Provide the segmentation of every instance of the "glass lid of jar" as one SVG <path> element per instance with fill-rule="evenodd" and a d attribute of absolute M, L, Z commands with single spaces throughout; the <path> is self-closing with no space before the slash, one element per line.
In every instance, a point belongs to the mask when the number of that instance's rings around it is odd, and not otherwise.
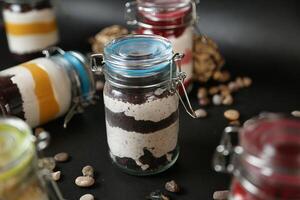
<path fill-rule="evenodd" d="M 33 156 L 34 150 L 33 152 L 34 146 L 34 138 L 31 134 L 31 130 L 22 120 L 18 119 L 11 118 L 7 119 L 2 118 L 0 121 L 0 181 L 4 179 L 8 178 L 12 176 L 25 168 Z M 32 150 L 30 155 L 28 156 L 28 150 Z"/>
<path fill-rule="evenodd" d="M 107 45 L 104 50 L 104 59 L 108 70 L 116 72 L 128 77 L 140 77 L 149 76 L 153 75 L 162 71 L 170 70 L 170 62 L 173 56 L 172 46 L 170 42 L 166 39 L 162 37 L 158 36 L 150 35 L 130 35 L 114 40 Z"/>
<path fill-rule="evenodd" d="M 240 144 L 243 148 L 245 152 L 250 155 L 250 160 L 252 164 L 261 167 L 268 167 L 281 170 L 282 169 L 286 169 L 295 170 L 299 171 L 300 165 L 300 124 L 299 120 L 294 119 L 290 118 L 285 118 L 277 117 L 279 118 L 263 119 L 259 119 L 256 121 L 247 124 L 244 129 L 240 132 Z"/>
<path fill-rule="evenodd" d="M 175 10 L 189 6 L 191 2 L 191 0 L 137 0 L 138 5 L 142 8 L 149 10 L 155 10 L 168 11 Z"/>

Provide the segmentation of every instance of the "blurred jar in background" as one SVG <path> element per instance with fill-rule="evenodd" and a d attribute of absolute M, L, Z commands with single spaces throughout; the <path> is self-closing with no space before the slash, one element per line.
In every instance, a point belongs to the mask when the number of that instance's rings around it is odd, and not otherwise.
<path fill-rule="evenodd" d="M 215 160 L 215 169 L 218 171 L 229 171 L 233 172 L 234 176 L 231 186 L 231 190 L 229 200 L 293 200 L 300 199 L 300 127 L 300 121 L 293 118 L 287 118 L 272 114 L 264 116 L 247 121 L 242 129 L 226 127 L 221 144 L 217 148 Z M 235 133 L 239 133 L 239 145 L 234 148 L 230 142 L 231 139 L 229 135 Z M 229 166 L 225 167 L 225 160 L 223 156 L 228 154 L 229 152 L 233 153 L 233 158 Z"/>
<path fill-rule="evenodd" d="M 32 134 L 31 129 L 20 119 L 2 119 L 0 121 L 0 199 L 7 200 L 63 200 L 62 196 L 58 189 L 56 184 L 51 180 L 49 170 L 38 167 L 38 162 L 36 151 L 36 147 L 34 143 L 35 139 Z"/>
<path fill-rule="evenodd" d="M 196 21 L 196 6 L 194 1 L 190 0 L 138 0 L 126 4 L 126 19 L 128 24 L 133 25 L 137 25 L 135 32 L 139 34 L 153 34 L 162 36 L 170 40 L 173 46 L 174 52 L 182 53 L 185 55 L 181 63 L 181 70 L 186 73 L 186 78 L 184 83 L 187 90 L 191 90 L 191 82 L 193 75 L 193 41 L 194 25 Z"/>
<path fill-rule="evenodd" d="M 77 52 L 71 51 L 66 52 L 58 48 L 52 48 L 48 51 L 44 51 L 48 56 L 34 59 L 16 66 L 0 71 L 0 115 L 16 116 L 26 121 L 31 127 L 35 127 L 67 114 L 65 120 L 65 126 L 75 113 L 79 112 L 83 112 L 83 108 L 94 102 L 95 87 L 94 79 L 85 56 Z"/>
<path fill-rule="evenodd" d="M 40 56 L 41 50 L 51 46 L 57 44 L 59 39 L 56 21 L 55 13 L 50 0 L 4 0 L 3 7 L 3 15 L 6 32 L 8 43 L 9 48 L 11 52 L 18 60 L 23 61 L 31 59 Z"/>

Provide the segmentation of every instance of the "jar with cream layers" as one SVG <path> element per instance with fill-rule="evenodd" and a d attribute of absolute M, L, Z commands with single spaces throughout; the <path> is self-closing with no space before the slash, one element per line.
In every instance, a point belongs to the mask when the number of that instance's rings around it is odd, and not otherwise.
<path fill-rule="evenodd" d="M 54 9 L 51 3 L 51 0 L 4 0 L 3 7 L 3 14 L 8 44 L 10 50 L 13 55 L 19 60 L 24 61 L 32 59 L 41 55 L 41 51 L 44 49 L 57 44 L 59 40 L 58 31 Z"/>
<path fill-rule="evenodd" d="M 7 200 L 64 200 L 57 186 L 50 177 L 50 172 L 45 168 L 38 166 L 38 158 L 37 158 L 35 142 L 38 143 L 32 134 L 31 129 L 25 122 L 19 119 L 11 118 L 0 118 L 0 199 Z"/>
<path fill-rule="evenodd" d="M 4 70 L 0 72 L 0 115 L 9 115 L 16 116 L 26 121 L 32 128 L 42 124 L 46 123 L 67 113 L 65 120 L 65 126 L 75 112 L 81 112 L 83 107 L 93 103 L 94 91 L 94 80 L 91 72 L 83 55 L 77 52 L 70 51 L 66 52 L 60 49 L 54 49 L 52 54 L 48 52 L 46 57 L 41 57 Z"/>
<path fill-rule="evenodd" d="M 179 101 L 178 92 L 176 92 L 177 82 L 182 81 L 181 74 L 176 69 L 176 63 L 182 58 L 177 54 L 173 55 L 171 43 L 166 39 L 159 36 L 149 35 L 130 35 L 114 40 L 105 47 L 103 56 L 99 56 L 104 60 L 103 68 L 94 68 L 95 71 L 101 69 L 104 73 L 106 81 L 104 88 L 104 100 L 106 115 L 106 120 L 107 138 L 110 155 L 114 163 L 125 172 L 135 175 L 147 175 L 159 173 L 169 168 L 175 163 L 179 153 L 178 143 L 179 121 Z"/>
<path fill-rule="evenodd" d="M 162 36 L 171 41 L 174 51 L 185 55 L 181 62 L 181 70 L 186 73 L 185 86 L 189 91 L 191 88 L 191 83 L 193 76 L 193 41 L 194 27 L 196 19 L 196 6 L 194 0 L 135 0 L 137 1 L 130 2 L 126 4 L 126 19 L 128 24 L 135 25 L 134 31 L 139 34 L 153 34 Z"/>

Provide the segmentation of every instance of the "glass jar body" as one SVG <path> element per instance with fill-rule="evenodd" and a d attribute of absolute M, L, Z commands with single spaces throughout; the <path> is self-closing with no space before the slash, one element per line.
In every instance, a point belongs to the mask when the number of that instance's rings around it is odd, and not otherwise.
<path fill-rule="evenodd" d="M 47 190 L 45 187 L 45 183 L 43 183 L 47 180 L 43 180 L 43 176 L 39 170 L 37 168 L 37 159 L 33 158 L 25 169 L 17 173 L 12 177 L 6 180 L 0 180 L 0 197 L 6 200 L 50 200 L 50 195 L 47 194 Z"/>
<path fill-rule="evenodd" d="M 18 116 L 26 121 L 32 128 L 61 116 L 67 112 L 72 102 L 72 86 L 69 74 L 66 68 L 54 59 L 50 58 L 38 58 L 0 72 L 0 102 L 6 111 L 6 115 Z"/>
<path fill-rule="evenodd" d="M 41 51 L 46 48 L 57 44 L 59 39 L 56 21 L 55 13 L 50 0 L 37 0 L 39 1 L 27 2 L 29 3 L 23 2 L 17 3 L 18 1 L 11 2 L 9 1 L 4 1 L 3 9 L 3 13 L 4 21 L 8 43 L 9 48 L 11 52 L 18 60 L 23 61 L 29 60 L 37 57 L 41 55 Z"/>
<path fill-rule="evenodd" d="M 106 115 L 107 138 L 108 142 L 110 155 L 114 163 L 120 168 L 127 173 L 135 175 L 149 175 L 161 172 L 172 166 L 178 158 L 179 150 L 177 142 L 178 138 L 179 126 L 178 98 L 175 93 L 170 93 L 168 89 L 163 87 L 158 88 L 140 89 L 124 89 L 113 86 L 107 81 L 104 88 L 104 100 Z"/>

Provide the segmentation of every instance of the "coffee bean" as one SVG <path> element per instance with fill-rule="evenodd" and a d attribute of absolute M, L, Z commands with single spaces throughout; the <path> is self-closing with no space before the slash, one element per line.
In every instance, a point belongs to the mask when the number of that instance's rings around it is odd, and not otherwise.
<path fill-rule="evenodd" d="M 54 159 L 55 158 L 49 157 L 45 157 L 47 158 L 42 158 L 38 160 L 38 167 L 41 168 L 49 170 L 51 172 L 55 169 L 56 165 L 56 163 Z"/>
<path fill-rule="evenodd" d="M 173 180 L 170 181 L 165 184 L 165 189 L 170 192 L 176 193 L 180 192 L 180 188 L 177 183 Z"/>
<path fill-rule="evenodd" d="M 197 118 L 205 118 L 207 116 L 207 112 L 203 109 L 199 109 L 195 111 L 195 114 Z"/>
<path fill-rule="evenodd" d="M 214 95 L 218 93 L 219 92 L 219 88 L 215 86 L 213 88 L 212 86 L 209 90 L 209 94 L 211 95 Z"/>
<path fill-rule="evenodd" d="M 221 105 L 222 103 L 222 99 L 221 95 L 219 95 L 215 94 L 212 99 L 213 104 L 216 105 Z"/>
<path fill-rule="evenodd" d="M 61 171 L 58 171 L 51 173 L 52 178 L 54 181 L 58 181 L 60 179 L 61 175 Z"/>
<path fill-rule="evenodd" d="M 300 117 L 300 111 L 296 110 L 294 111 L 292 111 L 291 114 L 292 115 L 295 117 Z"/>
<path fill-rule="evenodd" d="M 231 95 L 227 95 L 225 96 L 224 97 L 224 98 L 222 102 L 223 105 L 232 105 L 233 103 L 233 97 Z"/>
<path fill-rule="evenodd" d="M 82 196 L 81 195 L 80 200 L 94 200 L 94 196 L 91 194 L 86 194 Z"/>
<path fill-rule="evenodd" d="M 199 88 L 197 94 L 197 98 L 200 99 L 208 97 L 207 96 L 207 89 L 205 88 Z"/>
<path fill-rule="evenodd" d="M 252 82 L 252 79 L 248 77 L 244 77 L 243 80 L 243 84 L 246 88 L 247 87 L 251 86 Z"/>
<path fill-rule="evenodd" d="M 229 191 L 227 190 L 223 190 L 225 191 L 217 191 L 213 193 L 213 199 L 216 200 L 224 200 L 228 199 L 229 193 Z"/>
<path fill-rule="evenodd" d="M 236 83 L 238 87 L 239 88 L 243 88 L 244 87 L 244 83 L 242 78 L 241 77 L 237 77 L 235 83 L 236 81 Z"/>
<path fill-rule="evenodd" d="M 231 109 L 224 112 L 225 119 L 226 118 L 231 121 L 234 121 L 239 119 L 240 115 L 238 111 L 233 109 Z"/>
<path fill-rule="evenodd" d="M 234 82 L 230 82 L 228 85 L 228 89 L 232 92 L 235 92 L 239 89 L 238 85 Z"/>
<path fill-rule="evenodd" d="M 64 152 L 63 152 L 56 154 L 54 157 L 55 161 L 60 162 L 66 162 L 69 158 L 69 157 L 68 153 Z"/>
<path fill-rule="evenodd" d="M 84 167 L 83 166 L 82 173 L 85 177 L 86 176 L 94 177 L 94 170 L 92 166 L 88 165 Z"/>
<path fill-rule="evenodd" d="M 88 187 L 92 186 L 95 182 L 94 178 L 89 176 L 80 176 L 75 179 L 75 184 L 80 187 Z"/>

